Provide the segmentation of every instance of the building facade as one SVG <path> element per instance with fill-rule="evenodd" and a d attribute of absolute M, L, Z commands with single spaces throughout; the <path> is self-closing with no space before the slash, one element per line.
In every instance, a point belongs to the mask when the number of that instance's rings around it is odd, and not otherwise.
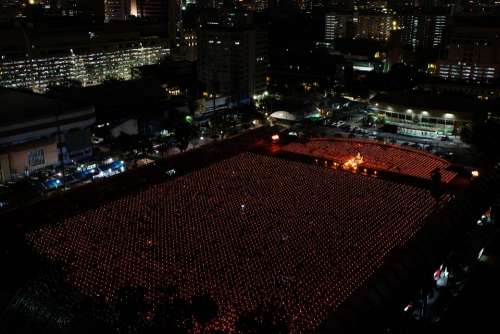
<path fill-rule="evenodd" d="M 359 12 L 334 12 L 326 14 L 325 19 L 325 40 L 330 41 L 340 38 L 359 39 L 368 39 L 380 41 L 388 41 L 391 35 L 391 31 L 393 28 L 392 20 L 393 21 L 392 15 L 368 12 Z"/>
<path fill-rule="evenodd" d="M 348 38 L 352 34 L 353 28 L 353 16 L 349 13 L 342 13 L 334 12 L 326 14 L 325 19 L 325 40 L 330 41 L 340 38 Z"/>
<path fill-rule="evenodd" d="M 392 104 L 376 103 L 373 108 L 383 120 L 385 124 L 393 125 L 397 127 L 397 133 L 408 136 L 428 138 L 435 138 L 441 136 L 451 136 L 455 133 L 459 124 L 454 114 L 438 110 L 418 110 L 409 108 L 405 106 Z"/>
<path fill-rule="evenodd" d="M 265 75 L 268 62 L 267 45 L 267 33 L 254 28 L 228 28 L 214 26 L 206 28 L 200 32 L 198 39 L 198 80 L 206 85 L 209 93 L 243 98 L 261 94 L 266 90 L 266 84 Z"/>
<path fill-rule="evenodd" d="M 106 23 L 113 20 L 127 20 L 131 13 L 131 5 L 130 0 L 104 0 L 104 19 Z"/>
<path fill-rule="evenodd" d="M 161 18 L 167 18 L 168 14 L 168 8 L 167 3 L 170 1 L 164 0 L 135 0 L 136 10 L 136 14 L 138 17 Z"/>
<path fill-rule="evenodd" d="M 23 3 L 23 1 L 21 0 L 3 0 L 0 5 L 0 8 L 15 8 L 20 7 Z"/>
<path fill-rule="evenodd" d="M 393 20 L 391 15 L 378 14 L 360 13 L 356 13 L 353 18 L 355 29 L 355 39 L 370 39 L 380 41 L 387 41 L 389 40 L 392 28 L 392 20 Z"/>
<path fill-rule="evenodd" d="M 339 38 L 368 39 L 386 42 L 390 39 L 394 32 L 397 31 L 396 35 L 401 44 L 411 46 L 414 50 L 418 48 L 438 48 L 442 46 L 445 41 L 446 34 L 449 22 L 449 16 L 440 12 L 426 14 L 412 10 L 406 12 L 395 14 L 367 11 L 341 12 L 334 12 L 326 14 L 325 19 L 325 40 L 330 41 Z"/>
<path fill-rule="evenodd" d="M 411 46 L 413 50 L 425 48 L 439 48 L 444 44 L 449 23 L 449 16 L 442 14 L 431 14 L 415 13 L 411 12 L 411 13 L 396 15 L 394 20 L 399 32 L 401 44 Z"/>
<path fill-rule="evenodd" d="M 472 120 L 474 112 L 478 107 L 477 103 L 473 99 L 444 96 L 438 96 L 426 93 L 413 92 L 412 94 L 408 94 L 390 93 L 377 95 L 370 100 L 370 108 L 384 124 L 394 126 L 399 134 L 410 136 L 428 138 L 435 138 L 443 136 L 450 136 L 459 134 L 461 127 Z"/>
<path fill-rule="evenodd" d="M 62 161 L 79 160 L 87 158 L 92 155 L 91 135 L 90 128 L 95 122 L 95 111 L 93 107 L 76 105 L 28 92 L 8 89 L 0 89 L 0 115 L 2 119 L 0 126 L 0 183 L 28 175 L 38 170 L 56 165 Z"/>
<path fill-rule="evenodd" d="M 63 85 L 71 81 L 79 82 L 84 86 L 97 85 L 108 79 L 128 80 L 132 79 L 132 69 L 136 67 L 155 64 L 170 53 L 166 41 L 158 40 L 150 40 L 146 41 L 136 40 L 125 43 L 109 43 L 92 46 L 70 48 L 66 50 L 58 50 L 58 54 L 50 56 L 46 55 L 33 56 L 17 55 L 1 56 L 0 63 L 0 87 L 19 88 L 27 88 L 37 92 L 44 92 L 51 86 Z"/>
<path fill-rule="evenodd" d="M 436 65 L 436 75 L 444 79 L 465 81 L 475 83 L 488 83 L 493 81 L 499 77 L 500 63 L 500 27 L 496 27 L 460 26 L 453 29 L 447 49 L 447 57 L 438 61 Z"/>

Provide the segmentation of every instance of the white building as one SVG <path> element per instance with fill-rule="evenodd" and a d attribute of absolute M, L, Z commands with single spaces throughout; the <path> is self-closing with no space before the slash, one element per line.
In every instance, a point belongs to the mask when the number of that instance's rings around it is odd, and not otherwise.
<path fill-rule="evenodd" d="M 64 54 L 59 54 L 52 56 L 44 56 L 10 57 L 0 56 L 0 87 L 15 88 L 28 88 L 38 92 L 45 92 L 50 85 L 60 85 L 70 80 L 78 81 L 84 86 L 98 85 L 104 81 L 111 79 L 128 80 L 132 79 L 132 68 L 142 66 L 156 64 L 163 58 L 169 54 L 169 50 L 166 45 L 158 42 L 145 46 L 141 41 L 127 43 L 126 46 L 120 45 L 110 45 L 105 48 L 70 49 Z"/>
<path fill-rule="evenodd" d="M 416 92 L 411 94 L 384 94 L 375 96 L 370 102 L 370 107 L 385 124 L 397 127 L 397 133 L 410 136 L 430 138 L 434 138 L 442 136 L 449 136 L 458 134 L 463 124 L 471 121 L 473 117 L 474 111 L 478 108 L 478 104 L 469 99 L 459 99 L 453 98 L 432 96 Z"/>

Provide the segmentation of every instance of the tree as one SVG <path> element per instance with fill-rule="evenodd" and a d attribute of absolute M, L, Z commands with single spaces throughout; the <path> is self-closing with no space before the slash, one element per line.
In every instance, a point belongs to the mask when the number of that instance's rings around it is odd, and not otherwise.
<path fill-rule="evenodd" d="M 214 132 L 214 134 L 218 134 L 217 135 L 221 134 L 221 137 L 224 138 L 224 133 L 228 128 L 231 124 L 227 119 L 227 115 L 223 112 L 216 112 L 214 116 L 210 119 L 210 123 L 211 127 Z"/>
<path fill-rule="evenodd" d="M 467 125 L 462 128 L 460 135 L 463 141 L 472 145 L 480 152 L 487 161 L 494 161 L 500 157 L 500 151 L 497 146 L 500 141 L 500 124 L 492 119 L 486 119 L 478 119 Z"/>
<path fill-rule="evenodd" d="M 190 332 L 193 326 L 193 314 L 191 304 L 184 299 L 170 296 L 163 301 L 156 309 L 152 325 L 148 333 L 186 334 Z"/>
<path fill-rule="evenodd" d="M 193 315 L 195 319 L 201 326 L 201 333 L 203 333 L 205 326 L 217 316 L 218 310 L 218 306 L 211 296 L 207 294 L 201 294 L 203 295 L 193 297 L 192 302 L 192 307 Z"/>
<path fill-rule="evenodd" d="M 189 143 L 192 139 L 196 138 L 198 134 L 198 131 L 195 125 L 189 122 L 188 120 L 184 119 L 177 123 L 177 125 L 175 128 L 175 138 L 178 146 L 181 151 L 183 151 L 188 148 Z"/>
<path fill-rule="evenodd" d="M 441 173 L 439 168 L 436 169 L 431 172 L 431 194 L 436 200 L 437 201 L 439 200 L 442 194 L 442 180 Z"/>
<path fill-rule="evenodd" d="M 148 306 L 145 300 L 145 290 L 142 288 L 130 287 L 120 288 L 117 294 L 117 303 L 116 308 L 119 313 L 118 321 L 120 333 L 126 333 L 138 327 L 143 316 L 148 311 Z"/>
<path fill-rule="evenodd" d="M 114 315 L 109 305 L 105 302 L 104 298 L 93 298 L 82 295 L 80 299 L 74 307 L 74 315 L 70 332 L 79 334 L 90 333 L 112 333 L 116 330 L 113 330 L 112 321 L 107 321 L 103 320 L 103 314 L 110 314 Z M 109 316 L 104 318 L 105 319 L 110 320 Z"/>
<path fill-rule="evenodd" d="M 139 141 L 139 136 L 135 135 L 130 135 L 123 133 L 121 133 L 119 137 L 114 140 L 113 144 L 113 148 L 114 148 L 119 152 L 130 151 L 135 148 L 137 148 L 137 144 Z"/>
<path fill-rule="evenodd" d="M 276 303 L 271 303 L 267 305 L 261 305 L 252 311 L 243 313 L 236 322 L 236 333 L 243 334 L 257 334 L 261 333 L 278 334 L 282 334 L 289 333 L 289 323 L 285 315 L 284 309 Z"/>

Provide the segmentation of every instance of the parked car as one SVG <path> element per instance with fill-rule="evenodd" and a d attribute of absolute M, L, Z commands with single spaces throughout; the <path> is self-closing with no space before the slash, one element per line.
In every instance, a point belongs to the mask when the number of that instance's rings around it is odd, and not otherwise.
<path fill-rule="evenodd" d="M 341 129 L 346 131 L 350 131 L 351 130 L 351 126 L 348 124 L 344 124 L 340 126 Z"/>
<path fill-rule="evenodd" d="M 100 137 L 93 136 L 91 139 L 92 144 L 97 145 L 103 142 L 104 140 L 104 138 Z"/>

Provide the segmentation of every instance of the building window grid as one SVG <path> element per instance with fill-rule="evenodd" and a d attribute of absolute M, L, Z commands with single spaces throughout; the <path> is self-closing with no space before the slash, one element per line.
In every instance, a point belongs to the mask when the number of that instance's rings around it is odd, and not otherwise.
<path fill-rule="evenodd" d="M 132 78 L 132 67 L 156 64 L 168 54 L 169 50 L 161 46 L 152 46 L 150 47 L 137 47 L 106 52 L 97 52 L 77 54 L 73 53 L 67 56 L 39 58 L 30 58 L 23 60 L 4 61 L 0 63 L 0 86 L 16 88 L 21 87 L 31 88 L 44 92 L 51 84 L 59 84 L 66 80 L 78 80 L 85 86 L 98 84 L 107 79 L 119 79 L 128 80 Z"/>

